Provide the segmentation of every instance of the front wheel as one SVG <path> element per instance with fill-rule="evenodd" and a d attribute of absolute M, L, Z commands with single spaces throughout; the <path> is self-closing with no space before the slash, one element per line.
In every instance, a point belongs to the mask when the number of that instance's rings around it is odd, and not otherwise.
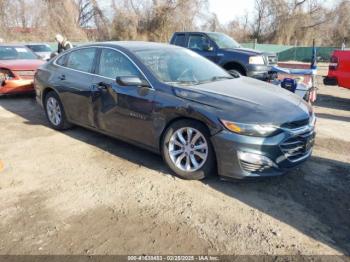
<path fill-rule="evenodd" d="M 197 180 L 207 177 L 214 172 L 215 162 L 215 158 L 212 146 L 209 138 L 209 134 L 205 126 L 198 122 L 187 120 L 183 120 L 174 123 L 166 130 L 164 138 L 162 142 L 162 154 L 165 161 L 170 168 L 180 177 L 184 179 Z"/>
<path fill-rule="evenodd" d="M 229 74 L 235 78 L 238 78 L 242 76 L 243 75 L 244 75 L 241 71 L 233 69 L 231 69 L 227 71 Z"/>

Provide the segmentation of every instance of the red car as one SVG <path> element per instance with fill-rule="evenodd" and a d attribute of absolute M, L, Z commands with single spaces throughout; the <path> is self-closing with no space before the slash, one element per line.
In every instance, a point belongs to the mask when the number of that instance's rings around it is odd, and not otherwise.
<path fill-rule="evenodd" d="M 18 45 L 0 45 L 0 95 L 8 94 L 29 93 L 34 91 L 33 82 L 34 75 L 37 69 L 40 65 L 44 64 L 44 61 L 40 60 L 33 52 L 26 47 Z"/>
<path fill-rule="evenodd" d="M 338 85 L 345 88 L 349 88 L 350 90 L 350 50 L 335 50 L 333 53 L 330 61 L 328 74 L 326 78 L 324 80 L 324 84 L 327 85 Z"/>

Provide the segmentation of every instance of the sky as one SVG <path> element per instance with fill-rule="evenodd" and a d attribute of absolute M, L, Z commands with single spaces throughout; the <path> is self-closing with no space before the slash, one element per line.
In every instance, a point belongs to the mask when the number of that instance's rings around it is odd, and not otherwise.
<path fill-rule="evenodd" d="M 209 0 L 209 11 L 216 13 L 220 23 L 225 24 L 233 20 L 234 18 L 242 16 L 247 12 L 251 16 L 254 11 L 255 4 L 255 0 Z M 104 8 L 108 9 L 111 4 L 111 0 L 99 0 L 99 1 L 103 10 Z M 340 0 L 323 0 L 323 4 L 328 7 L 330 7 Z"/>
<path fill-rule="evenodd" d="M 246 11 L 250 13 L 253 11 L 255 1 L 253 0 L 209 0 L 209 8 L 211 12 L 215 12 L 218 16 L 219 21 L 222 23 L 226 23 L 232 20 L 236 17 L 244 15 Z"/>
<path fill-rule="evenodd" d="M 229 22 L 235 18 L 235 17 L 244 15 L 246 11 L 251 12 L 252 12 L 254 8 L 254 4 L 255 0 L 209 0 L 209 6 L 210 12 L 214 12 L 217 14 L 218 18 L 221 23 L 225 23 Z M 109 0 L 99 0 L 100 5 L 102 9 L 108 10 L 109 7 L 110 9 L 111 1 Z"/>

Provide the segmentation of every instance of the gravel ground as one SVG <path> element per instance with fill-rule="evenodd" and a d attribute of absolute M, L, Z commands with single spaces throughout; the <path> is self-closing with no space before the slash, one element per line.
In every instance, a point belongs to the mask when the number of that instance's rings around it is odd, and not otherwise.
<path fill-rule="evenodd" d="M 4 97 L 0 99 L 0 254 L 223 254 L 350 254 L 350 90 L 333 87 L 321 87 L 319 99 L 315 108 L 318 118 L 317 129 L 318 133 L 313 157 L 298 169 L 285 176 L 256 182 L 224 182 L 215 177 L 204 181 L 184 181 L 172 176 L 159 156 L 119 141 L 78 127 L 62 133 L 49 128 L 41 109 L 32 97 Z"/>

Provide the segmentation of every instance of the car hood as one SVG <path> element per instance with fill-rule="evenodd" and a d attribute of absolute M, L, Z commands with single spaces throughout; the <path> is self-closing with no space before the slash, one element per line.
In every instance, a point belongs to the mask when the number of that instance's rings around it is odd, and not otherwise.
<path fill-rule="evenodd" d="M 50 56 L 51 54 L 51 52 L 34 52 L 38 55 L 43 56 Z"/>
<path fill-rule="evenodd" d="M 34 59 L 32 60 L 0 60 L 0 67 L 4 67 L 7 68 L 11 70 L 36 70 L 40 65 L 44 64 L 44 61 L 38 59 Z"/>
<path fill-rule="evenodd" d="M 241 47 L 237 48 L 227 48 L 223 50 L 230 52 L 236 52 L 243 53 L 249 56 L 263 55 L 267 56 L 271 55 L 275 55 L 274 53 L 264 52 L 257 50 L 248 48 L 244 48 Z"/>
<path fill-rule="evenodd" d="M 180 97 L 189 100 L 215 108 L 219 118 L 227 120 L 245 123 L 266 123 L 278 125 L 308 119 L 312 110 L 308 104 L 296 95 L 280 87 L 247 77 L 241 77 L 236 79 L 219 81 L 188 87 L 175 87 L 175 94 Z"/>

